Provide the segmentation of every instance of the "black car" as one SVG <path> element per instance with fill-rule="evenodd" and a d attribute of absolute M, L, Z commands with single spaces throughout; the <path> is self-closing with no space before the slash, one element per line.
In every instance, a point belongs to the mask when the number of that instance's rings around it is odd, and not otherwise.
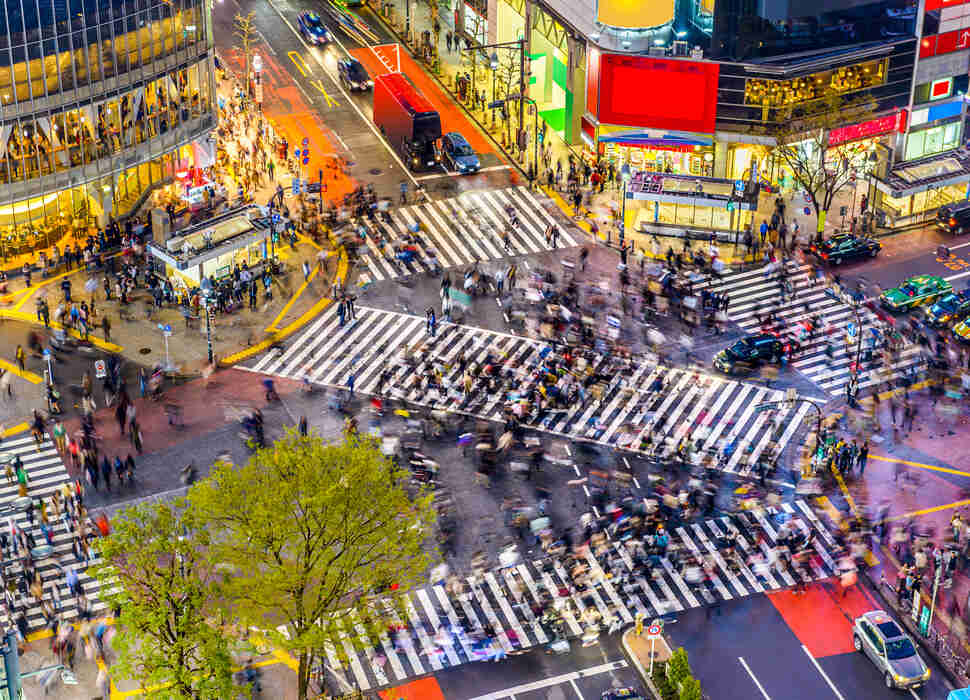
<path fill-rule="evenodd" d="M 714 368 L 726 373 L 731 374 L 742 373 L 753 370 L 768 362 L 780 362 L 785 355 L 790 355 L 798 350 L 796 340 L 772 333 L 765 332 L 747 336 L 739 340 L 733 345 L 723 350 L 716 355 L 713 361 Z"/>
<path fill-rule="evenodd" d="M 352 58 L 349 58 L 338 61 L 338 72 L 340 80 L 349 91 L 365 91 L 373 88 L 373 82 L 363 65 L 356 59 Z"/>
<path fill-rule="evenodd" d="M 866 258 L 874 258 L 882 248 L 881 243 L 875 240 L 847 233 L 835 235 L 819 244 L 811 244 L 808 251 L 821 261 L 834 265 L 839 265 L 845 262 Z"/>
<path fill-rule="evenodd" d="M 951 234 L 959 234 L 970 230 L 970 201 L 966 200 L 961 200 L 939 207 L 937 214 L 936 223 L 944 231 Z"/>

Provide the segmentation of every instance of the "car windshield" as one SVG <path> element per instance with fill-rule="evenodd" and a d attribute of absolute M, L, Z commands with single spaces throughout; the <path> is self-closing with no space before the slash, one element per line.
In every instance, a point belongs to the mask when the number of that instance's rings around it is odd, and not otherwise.
<path fill-rule="evenodd" d="M 910 283 L 905 283 L 899 287 L 899 291 L 908 296 L 916 296 L 919 292 L 918 288 L 914 285 Z"/>
<path fill-rule="evenodd" d="M 358 63 L 351 63 L 348 68 L 348 74 L 351 79 L 355 81 L 362 82 L 368 80 L 368 76 L 362 65 Z"/>
<path fill-rule="evenodd" d="M 915 656 L 916 652 L 912 643 L 909 638 L 904 637 L 887 641 L 886 646 L 887 657 L 891 660 L 898 660 Z"/>
<path fill-rule="evenodd" d="M 467 143 L 459 143 L 461 142 L 453 144 L 453 153 L 458 156 L 466 156 L 475 155 L 471 148 Z"/>
<path fill-rule="evenodd" d="M 949 294 L 938 301 L 937 305 L 943 309 L 948 310 L 953 310 L 957 305 L 957 297 L 953 294 Z"/>
<path fill-rule="evenodd" d="M 323 29 L 322 23 L 319 17 L 311 15 L 307 17 L 307 24 L 310 29 L 316 32 L 321 32 Z"/>
<path fill-rule="evenodd" d="M 733 345 L 726 349 L 726 353 L 731 357 L 735 359 L 741 359 L 749 357 L 753 351 L 753 343 L 747 339 L 743 339 L 738 341 Z"/>

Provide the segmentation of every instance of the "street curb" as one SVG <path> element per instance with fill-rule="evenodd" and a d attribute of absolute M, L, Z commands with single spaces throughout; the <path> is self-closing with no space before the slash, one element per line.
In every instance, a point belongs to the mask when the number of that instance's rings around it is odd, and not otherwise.
<path fill-rule="evenodd" d="M 93 333 L 89 333 L 87 341 L 82 340 L 80 333 L 75 329 L 71 329 L 65 328 L 62 324 L 51 322 L 49 328 L 64 330 L 69 335 L 78 340 L 89 343 L 103 350 L 114 353 L 119 353 L 123 351 L 123 347 L 110 342 L 105 341 L 94 336 Z M 0 309 L 0 319 L 10 319 L 24 322 L 34 326 L 44 326 L 41 322 L 37 321 L 36 316 L 23 312 L 6 309 Z"/>
<path fill-rule="evenodd" d="M 624 655 L 631 664 L 636 670 L 644 685 L 648 690 L 657 700 L 661 700 L 661 695 L 652 682 L 647 671 L 640 662 L 636 654 L 633 653 L 627 641 L 627 637 L 634 632 L 634 628 L 631 627 L 621 634 L 621 647 Z M 664 642 L 669 647 L 665 639 Z"/>
<path fill-rule="evenodd" d="M 331 298 L 322 298 L 301 316 L 283 328 L 275 331 L 269 338 L 219 360 L 219 366 L 228 367 L 259 353 L 271 347 L 275 344 L 288 337 L 306 325 L 333 302 Z M 349 261 L 346 253 L 342 251 L 338 259 L 335 281 L 346 281 L 349 270 Z"/>
<path fill-rule="evenodd" d="M 932 647 L 913 624 L 910 615 L 905 610 L 901 610 L 885 597 L 878 582 L 874 581 L 868 570 L 861 573 L 868 582 L 873 593 L 883 605 L 885 609 L 893 611 L 893 612 L 922 650 L 934 659 L 954 688 L 961 688 L 966 687 L 944 661 L 941 656 Z M 926 594 L 921 594 L 924 598 Z"/>

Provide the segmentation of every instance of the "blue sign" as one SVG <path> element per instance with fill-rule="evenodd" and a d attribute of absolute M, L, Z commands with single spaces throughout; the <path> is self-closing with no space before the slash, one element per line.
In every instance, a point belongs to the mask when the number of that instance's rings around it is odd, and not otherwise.
<path fill-rule="evenodd" d="M 292 180 L 292 194 L 295 195 L 299 194 L 300 190 L 300 181 L 297 177 Z"/>
<path fill-rule="evenodd" d="M 172 332 L 172 328 L 170 324 L 165 324 L 162 330 L 166 332 Z"/>
<path fill-rule="evenodd" d="M 856 334 L 856 327 L 854 322 L 849 322 L 846 327 L 847 334 L 851 337 L 854 337 Z"/>
<path fill-rule="evenodd" d="M 299 157 L 301 154 L 301 153 L 300 149 L 295 149 L 294 154 L 295 157 Z"/>
<path fill-rule="evenodd" d="M 309 159 L 308 157 L 304 157 L 302 161 L 303 165 L 308 165 L 309 163 Z"/>
<path fill-rule="evenodd" d="M 740 192 L 744 190 L 744 188 L 745 184 L 743 180 L 739 179 L 738 178 L 735 182 L 735 190 Z"/>
<path fill-rule="evenodd" d="M 48 348 L 44 348 L 43 351 L 43 355 L 46 357 L 50 356 L 50 349 Z"/>

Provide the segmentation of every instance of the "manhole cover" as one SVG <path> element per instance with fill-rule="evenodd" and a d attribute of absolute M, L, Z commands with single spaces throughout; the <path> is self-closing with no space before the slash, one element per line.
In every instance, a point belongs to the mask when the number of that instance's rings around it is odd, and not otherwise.
<path fill-rule="evenodd" d="M 380 175 L 383 171 L 379 168 L 373 168 L 368 171 L 370 175 Z"/>
<path fill-rule="evenodd" d="M 152 352 L 152 348 L 144 347 L 139 349 L 139 353 L 145 355 L 146 355 Z"/>

